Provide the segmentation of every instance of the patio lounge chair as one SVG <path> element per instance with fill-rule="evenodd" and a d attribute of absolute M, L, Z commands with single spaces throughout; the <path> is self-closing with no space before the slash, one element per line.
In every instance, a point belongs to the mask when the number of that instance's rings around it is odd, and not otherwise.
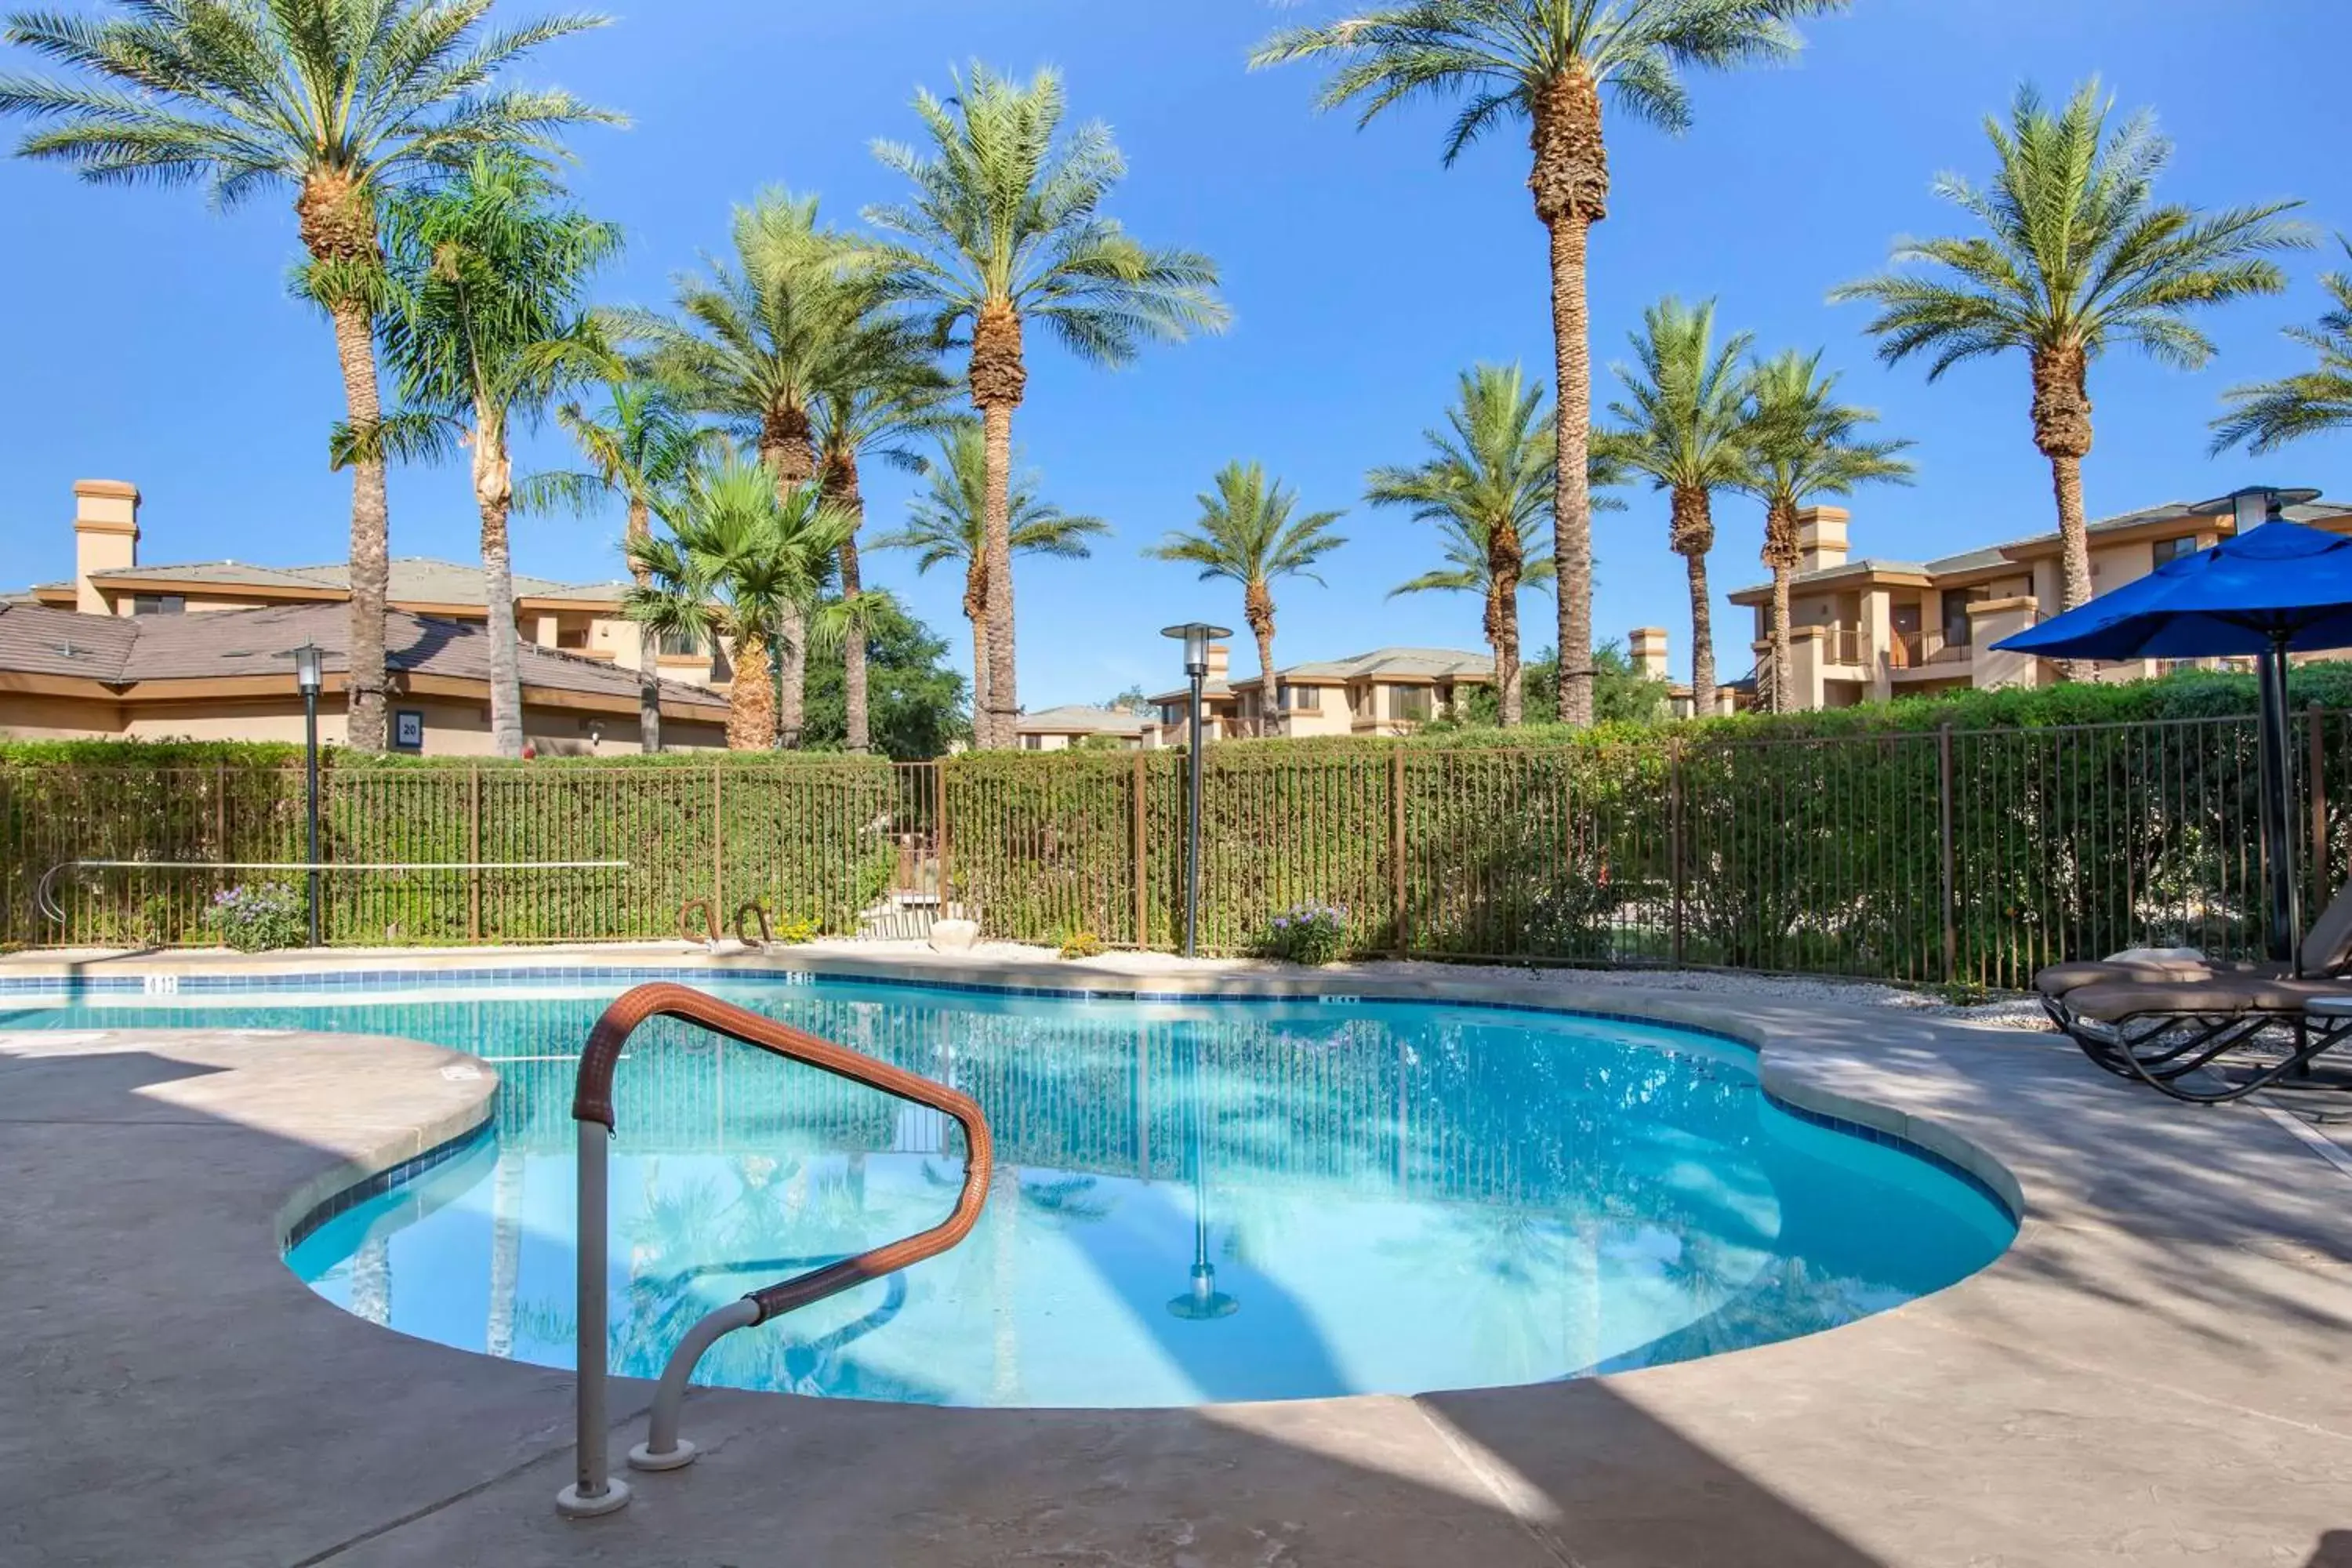
<path fill-rule="evenodd" d="M 2167 953 L 2129 955 L 2100 964 L 2062 964 L 2036 978 L 2046 1012 L 2095 1064 L 2120 1076 L 2137 1079 L 2179 1100 L 2200 1104 L 2231 1101 L 2304 1073 L 2314 1060 L 2352 1034 L 2352 1019 L 2314 1016 L 2306 1011 L 2310 1002 L 2352 994 L 2352 980 L 2337 978 L 2352 963 L 2352 884 L 2347 884 L 2306 935 L 2300 955 L 2307 978 L 2288 977 L 2273 965 L 2231 965 Z M 2229 1053 L 2259 1044 L 2272 1047 L 2273 1058 L 2242 1077 L 2214 1087 L 2192 1086 L 2189 1078 Z"/>

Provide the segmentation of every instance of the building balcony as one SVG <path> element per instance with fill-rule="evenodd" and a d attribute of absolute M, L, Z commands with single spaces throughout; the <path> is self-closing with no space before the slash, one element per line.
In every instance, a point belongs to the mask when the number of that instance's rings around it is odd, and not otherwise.
<path fill-rule="evenodd" d="M 1924 676 L 1960 674 L 1974 661 L 1976 650 L 1971 641 L 1950 639 L 1943 631 L 1895 631 L 1890 662 L 1893 673 L 1899 677 L 1906 673 Z"/>

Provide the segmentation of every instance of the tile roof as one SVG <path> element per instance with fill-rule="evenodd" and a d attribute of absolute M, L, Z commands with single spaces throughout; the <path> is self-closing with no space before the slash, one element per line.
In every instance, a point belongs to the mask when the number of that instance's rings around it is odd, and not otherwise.
<path fill-rule="evenodd" d="M 16 604 L 0 605 L 0 672 L 77 677 L 115 686 L 148 681 L 279 675 L 292 687 L 291 649 L 309 642 L 320 647 L 328 672 L 348 671 L 349 614 L 341 605 L 329 603 L 164 616 L 113 617 Z M 469 623 L 393 610 L 386 616 L 387 654 L 393 669 L 488 683 L 490 641 L 487 628 Z M 523 681 L 527 687 L 636 700 L 635 672 L 524 642 L 520 646 Z M 690 684 L 664 681 L 664 699 L 724 714 L 727 701 L 716 693 Z"/>
<path fill-rule="evenodd" d="M 347 563 L 292 567 L 274 567 L 228 561 L 138 565 L 91 573 L 92 581 L 169 579 L 237 587 L 349 591 L 350 571 Z M 486 574 L 479 565 L 419 557 L 396 558 L 388 563 L 392 601 L 439 605 L 487 605 Z M 513 576 L 513 592 L 518 598 L 556 598 L 617 604 L 627 584 L 619 583 L 574 584 L 519 574 Z"/>
<path fill-rule="evenodd" d="M 1451 649 L 1391 647 L 1335 660 L 1311 662 L 1286 668 L 1276 672 L 1281 679 L 1345 680 L 1382 678 L 1402 679 L 1492 679 L 1494 667 L 1490 654 Z"/>
<path fill-rule="evenodd" d="M 1150 721 L 1141 715 L 1128 710 L 1097 708 L 1085 705 L 1065 705 L 1021 716 L 1015 722 L 1016 731 L 1090 733 L 1139 736 Z"/>

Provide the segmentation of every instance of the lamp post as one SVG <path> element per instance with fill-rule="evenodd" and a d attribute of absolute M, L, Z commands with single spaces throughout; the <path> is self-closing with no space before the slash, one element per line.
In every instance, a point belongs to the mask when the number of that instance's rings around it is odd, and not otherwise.
<path fill-rule="evenodd" d="M 1204 685 L 1209 668 L 1209 651 L 1212 641 L 1232 636 L 1230 629 L 1196 622 L 1164 628 L 1162 635 L 1183 643 L 1185 667 L 1190 683 L 1190 709 L 1187 810 L 1187 868 L 1184 954 L 1189 958 L 1196 956 L 1200 869 L 1200 811 L 1202 769 Z"/>
<path fill-rule="evenodd" d="M 1186 1292 L 1168 1300 L 1168 1311 L 1184 1321 L 1205 1321 L 1230 1316 L 1239 1310 L 1237 1300 L 1217 1289 L 1216 1273 L 1210 1248 L 1209 1181 L 1207 1172 L 1209 1152 L 1205 1124 L 1210 1111 L 1202 1043 L 1196 1033 L 1189 1043 L 1192 1078 L 1191 1148 L 1195 1213 L 1194 1250 Z"/>
<path fill-rule="evenodd" d="M 307 900 L 309 945 L 315 949 L 320 945 L 320 785 L 318 721 L 318 699 L 322 687 L 322 652 L 315 644 L 308 642 L 289 651 L 295 664 L 297 683 L 304 700 L 306 731 L 307 826 Z"/>
<path fill-rule="evenodd" d="M 2288 647 L 2293 631 L 2275 627 L 2271 629 L 2269 648 L 2258 657 L 2260 712 L 2258 735 L 2261 802 L 2260 827 L 2268 862 L 2269 949 L 2273 960 L 2292 963 L 2297 959 L 2300 919 L 2295 837 L 2291 823 L 2291 801 L 2294 786 L 2287 694 Z M 2241 536 L 2266 522 L 2282 520 L 2285 507 L 2316 499 L 2318 490 L 2255 486 L 2240 489 L 2221 501 L 2234 513 L 2235 531 Z"/>

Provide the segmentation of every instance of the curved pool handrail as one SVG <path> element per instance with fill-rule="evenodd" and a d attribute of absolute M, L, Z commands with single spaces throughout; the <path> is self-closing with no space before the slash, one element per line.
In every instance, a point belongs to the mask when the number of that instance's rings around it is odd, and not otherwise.
<path fill-rule="evenodd" d="M 971 1098 L 905 1069 L 673 982 L 637 986 L 611 1004 L 592 1028 L 581 1058 L 573 1103 L 579 1171 L 576 1482 L 558 1496 L 559 1510 L 577 1518 L 613 1512 L 627 1502 L 630 1489 L 606 1467 L 607 1301 L 606 1160 L 614 1123 L 614 1079 L 624 1047 L 635 1030 L 655 1017 L 670 1017 L 950 1115 L 962 1127 L 966 1147 L 964 1177 L 955 1205 L 946 1219 L 930 1229 L 755 1290 L 705 1317 L 688 1331 L 665 1367 L 650 1417 L 647 1442 L 632 1450 L 629 1462 L 641 1469 L 667 1470 L 692 1461 L 696 1449 L 677 1436 L 679 1412 L 693 1367 L 715 1341 L 740 1328 L 754 1326 L 948 1251 L 970 1235 L 984 1206 L 993 1165 L 992 1141 L 982 1110 Z"/>

